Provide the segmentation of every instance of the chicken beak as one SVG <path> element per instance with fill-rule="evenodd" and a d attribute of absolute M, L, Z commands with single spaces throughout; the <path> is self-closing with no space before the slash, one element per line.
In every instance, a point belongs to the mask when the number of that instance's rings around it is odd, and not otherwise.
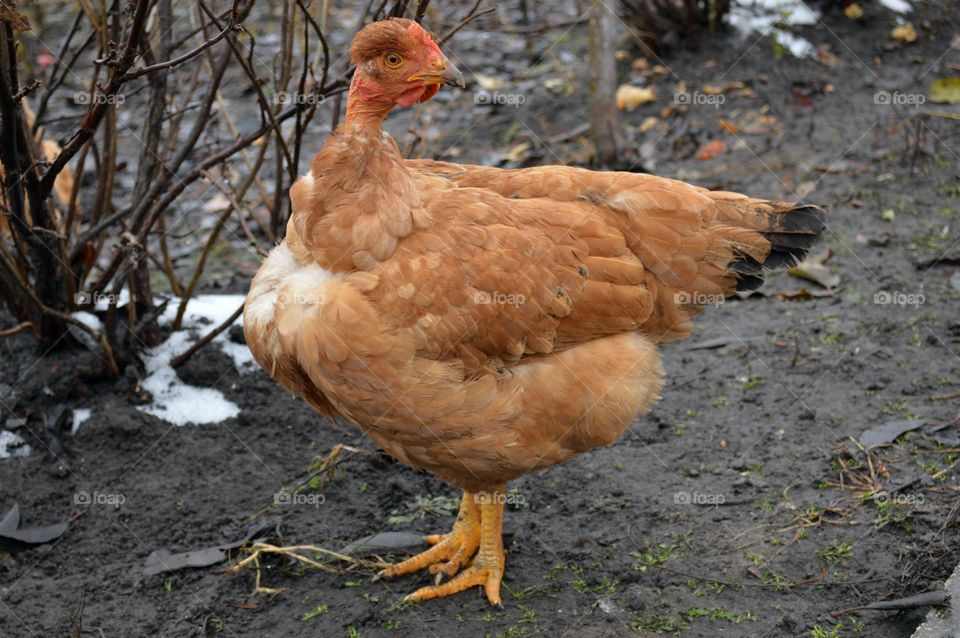
<path fill-rule="evenodd" d="M 462 74 L 456 66 L 448 62 L 446 67 L 440 75 L 443 81 L 443 83 L 451 86 L 458 87 L 462 89 L 465 88 L 465 82 Z"/>

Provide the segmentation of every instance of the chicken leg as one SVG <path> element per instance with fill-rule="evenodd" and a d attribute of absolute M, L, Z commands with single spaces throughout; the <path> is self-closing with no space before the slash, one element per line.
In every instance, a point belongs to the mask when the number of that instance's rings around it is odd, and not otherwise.
<path fill-rule="evenodd" d="M 422 601 L 454 594 L 475 586 L 482 585 L 491 604 L 501 606 L 500 585 L 504 569 L 504 553 L 502 539 L 502 528 L 504 501 L 504 485 L 491 492 L 478 493 L 464 492 L 456 522 L 450 533 L 443 535 L 429 535 L 423 539 L 433 546 L 426 551 L 381 571 L 377 576 L 388 578 L 417 571 L 426 567 L 436 576 L 436 585 L 421 588 L 406 597 L 406 601 Z M 446 583 L 440 583 L 444 574 L 451 578 Z M 459 570 L 470 562 L 470 566 L 464 571 Z"/>

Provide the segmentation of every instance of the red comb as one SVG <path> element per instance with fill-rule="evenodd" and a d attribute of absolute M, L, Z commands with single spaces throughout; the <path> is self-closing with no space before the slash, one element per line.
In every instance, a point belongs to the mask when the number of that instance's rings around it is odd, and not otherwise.
<path fill-rule="evenodd" d="M 423 45 L 427 49 L 440 54 L 440 50 L 435 40 L 422 26 L 417 23 L 413 23 L 408 27 L 408 31 L 418 39 Z"/>

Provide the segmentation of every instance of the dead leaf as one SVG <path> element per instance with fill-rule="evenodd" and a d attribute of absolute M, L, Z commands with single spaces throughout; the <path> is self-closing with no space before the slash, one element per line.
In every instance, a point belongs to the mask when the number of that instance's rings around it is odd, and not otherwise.
<path fill-rule="evenodd" d="M 848 5 L 844 8 L 843 12 L 846 17 L 851 20 L 856 20 L 860 18 L 864 15 L 864 12 L 860 5 L 856 3 L 853 3 Z"/>
<path fill-rule="evenodd" d="M 829 290 L 837 287 L 841 280 L 840 276 L 831 272 L 825 264 L 833 255 L 829 248 L 826 252 L 816 255 L 810 255 L 800 263 L 787 270 L 790 275 L 808 280 L 818 284 Z"/>
<path fill-rule="evenodd" d="M 617 109 L 631 111 L 647 103 L 655 102 L 657 98 L 655 91 L 651 88 L 647 87 L 637 87 L 623 83 L 618 89 L 616 95 Z"/>
<path fill-rule="evenodd" d="M 743 90 L 747 88 L 743 82 L 736 81 L 734 82 L 729 82 L 723 85 L 704 85 L 702 91 L 708 95 L 718 95 L 733 90 Z"/>
<path fill-rule="evenodd" d="M 0 539 L 5 539 L 33 545 L 40 545 L 48 543 L 62 536 L 70 526 L 66 522 L 47 526 L 20 528 L 20 512 L 18 504 L 14 503 L 12 507 L 0 522 Z"/>
<path fill-rule="evenodd" d="M 926 424 L 927 419 L 917 419 L 913 420 L 892 421 L 870 428 L 866 430 L 858 436 L 858 440 L 864 447 L 868 448 L 877 445 L 891 443 L 904 433 L 915 430 Z"/>
<path fill-rule="evenodd" d="M 737 134 L 740 129 L 738 125 L 733 122 L 729 120 L 723 119 L 718 119 L 718 127 L 723 130 L 732 134 Z"/>
<path fill-rule="evenodd" d="M 935 80 L 931 85 L 929 89 L 929 97 L 931 102 L 953 104 L 960 103 L 960 77 L 946 77 Z"/>
<path fill-rule="evenodd" d="M 146 560 L 143 570 L 145 577 L 165 572 L 175 571 L 190 567 L 196 568 L 210 566 L 224 561 L 227 557 L 226 551 L 218 547 L 203 549 L 174 554 L 163 548 L 156 550 L 150 554 Z"/>
<path fill-rule="evenodd" d="M 814 181 L 804 181 L 797 186 L 794 192 L 795 197 L 800 200 L 806 199 L 815 189 L 818 183 Z"/>
<path fill-rule="evenodd" d="M 222 211 L 231 205 L 230 201 L 224 194 L 217 192 L 208 200 L 203 204 L 203 210 L 207 212 L 217 212 Z"/>
<path fill-rule="evenodd" d="M 650 65 L 648 60 L 644 58 L 637 58 L 632 61 L 631 67 L 636 71 L 642 72 L 649 69 Z"/>
<path fill-rule="evenodd" d="M 643 121 L 637 130 L 641 133 L 645 133 L 653 129 L 659 121 L 658 117 L 651 116 L 647 116 Z"/>
<path fill-rule="evenodd" d="M 951 598 L 950 591 L 933 591 L 898 599 L 878 601 L 863 606 L 831 612 L 831 616 L 835 618 L 852 612 L 868 610 L 875 611 L 896 611 L 917 609 L 927 607 L 949 605 Z"/>
<path fill-rule="evenodd" d="M 502 161 L 509 162 L 517 162 L 524 158 L 527 152 L 530 148 L 530 144 L 525 142 L 513 147 L 501 157 Z"/>
<path fill-rule="evenodd" d="M 723 154 L 726 150 L 726 144 L 720 140 L 712 140 L 701 147 L 696 154 L 696 158 L 703 161 L 713 159 Z"/>
<path fill-rule="evenodd" d="M 892 29 L 890 36 L 895 40 L 910 43 L 917 41 L 917 31 L 911 23 L 906 23 L 897 26 Z"/>
<path fill-rule="evenodd" d="M 819 62 L 826 67 L 833 68 L 842 64 L 842 60 L 831 52 L 828 44 L 824 43 L 817 47 L 816 57 Z"/>
<path fill-rule="evenodd" d="M 424 543 L 422 535 L 406 532 L 383 532 L 376 534 L 370 535 L 350 543 L 341 549 L 339 553 L 346 555 L 357 553 L 375 553 L 386 550 L 395 550 L 421 547 Z"/>
<path fill-rule="evenodd" d="M 13 29 L 19 31 L 28 31 L 32 28 L 28 18 L 23 14 L 18 11 L 18 4 L 17 0 L 0 0 L 0 22 L 10 23 Z"/>
<path fill-rule="evenodd" d="M 945 255 L 921 261 L 916 263 L 916 267 L 919 269 L 925 269 L 943 265 L 952 266 L 960 266 L 960 256 Z"/>
<path fill-rule="evenodd" d="M 691 351 L 695 350 L 716 349 L 731 345 L 739 345 L 748 343 L 753 341 L 757 341 L 761 338 L 755 337 L 742 338 L 737 336 L 731 335 L 706 340 L 687 345 L 685 349 Z"/>
<path fill-rule="evenodd" d="M 486 91 L 496 91 L 503 87 L 504 82 L 501 78 L 475 73 L 474 78 L 479 86 Z"/>
<path fill-rule="evenodd" d="M 165 548 L 154 550 L 146 559 L 142 573 L 146 576 L 192 567 L 196 568 L 210 566 L 224 561 L 227 557 L 227 550 L 239 548 L 249 541 L 259 538 L 267 531 L 275 527 L 277 520 L 266 520 L 263 524 L 255 527 L 244 537 L 240 540 L 211 547 L 174 554 Z"/>
<path fill-rule="evenodd" d="M 797 301 L 805 299 L 818 298 L 825 298 L 835 296 L 842 288 L 836 288 L 824 290 L 816 290 L 812 291 L 804 287 L 802 287 L 797 290 L 778 293 L 778 299 L 786 301 Z"/>

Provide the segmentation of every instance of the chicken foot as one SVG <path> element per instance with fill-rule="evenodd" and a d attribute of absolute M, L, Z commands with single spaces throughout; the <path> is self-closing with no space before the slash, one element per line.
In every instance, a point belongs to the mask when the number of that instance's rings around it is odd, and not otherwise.
<path fill-rule="evenodd" d="M 376 576 L 388 578 L 417 571 L 426 568 L 437 577 L 435 585 L 421 588 L 406 597 L 406 601 L 421 601 L 450 595 L 477 586 L 483 586 L 490 604 L 501 606 L 500 585 L 504 569 L 504 553 L 502 539 L 502 529 L 504 498 L 504 490 L 502 486 L 492 492 L 486 493 L 464 493 L 457 519 L 451 532 L 443 535 L 429 535 L 423 539 L 433 546 L 428 550 L 383 570 Z M 441 584 L 444 574 L 451 579 Z M 470 562 L 464 572 L 459 570 Z"/>

